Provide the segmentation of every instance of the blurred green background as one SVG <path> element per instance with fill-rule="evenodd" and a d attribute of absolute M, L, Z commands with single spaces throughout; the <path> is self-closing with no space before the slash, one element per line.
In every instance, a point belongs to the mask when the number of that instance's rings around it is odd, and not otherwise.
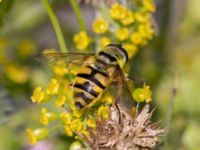
<path fill-rule="evenodd" d="M 152 108 L 157 108 L 153 116 L 153 120 L 161 121 L 162 126 L 170 128 L 168 134 L 161 147 L 162 149 L 171 150 L 200 150 L 200 140 L 199 136 L 200 130 L 200 48 L 200 0 L 155 0 L 157 10 L 155 14 L 155 19 L 157 34 L 155 38 L 130 61 L 131 65 L 130 76 L 135 76 L 145 80 L 151 87 L 153 91 L 153 97 Z M 24 136 L 24 132 L 27 127 L 37 127 L 39 108 L 30 102 L 30 97 L 34 88 L 38 85 L 46 85 L 51 76 L 47 67 L 37 62 L 34 57 L 44 49 L 53 48 L 57 49 L 59 48 L 53 28 L 40 0 L 1 0 L 0 5 L 0 150 L 51 150 L 55 149 L 62 150 L 66 149 L 66 145 L 71 142 L 64 137 L 59 135 L 55 135 L 40 143 L 34 146 L 30 146 Z M 63 0 L 58 1 L 52 0 L 52 6 L 55 11 L 62 28 L 66 42 L 72 50 L 74 45 L 70 45 L 73 34 L 77 32 L 78 28 L 75 16 L 70 6 L 67 1 Z M 94 9 L 84 3 L 81 3 L 82 12 L 87 26 L 87 30 L 91 31 L 91 24 L 94 17 Z"/>

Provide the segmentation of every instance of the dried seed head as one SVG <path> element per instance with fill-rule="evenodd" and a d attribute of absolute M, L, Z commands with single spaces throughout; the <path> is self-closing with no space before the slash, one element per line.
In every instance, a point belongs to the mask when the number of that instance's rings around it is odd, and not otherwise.
<path fill-rule="evenodd" d="M 90 131 L 91 133 L 91 137 L 89 141 L 88 141 L 93 149 L 98 150 L 111 150 L 109 149 L 116 150 L 149 150 L 154 148 L 159 142 L 158 136 L 163 135 L 166 131 L 163 129 L 159 128 L 158 124 L 156 123 L 151 123 L 150 121 L 152 113 L 153 112 L 149 112 L 149 105 L 146 105 L 140 113 L 133 118 L 128 114 L 124 108 L 118 105 L 119 109 L 119 110 L 114 106 L 113 105 L 110 109 L 110 118 L 106 121 L 98 120 L 96 125 L 96 130 L 94 131 Z"/>

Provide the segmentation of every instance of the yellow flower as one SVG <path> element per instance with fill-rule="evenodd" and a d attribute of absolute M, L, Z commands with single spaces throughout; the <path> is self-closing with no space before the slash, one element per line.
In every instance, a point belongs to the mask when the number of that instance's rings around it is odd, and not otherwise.
<path fill-rule="evenodd" d="M 132 43 L 137 44 L 135 45 L 140 44 L 141 44 L 143 40 L 143 39 L 139 33 L 137 32 L 133 32 L 131 35 L 131 39 Z"/>
<path fill-rule="evenodd" d="M 73 102 L 73 100 L 72 99 L 74 98 L 74 90 L 73 87 L 70 86 L 66 88 L 66 86 L 64 87 L 64 90 L 65 92 L 64 92 L 66 94 L 66 97 L 67 97 L 67 101 Z M 66 84 L 65 84 L 66 85 Z M 65 90 L 66 90 L 66 91 Z"/>
<path fill-rule="evenodd" d="M 19 43 L 17 46 L 17 51 L 19 56 L 25 58 L 29 56 L 34 54 L 35 53 L 37 48 L 36 49 L 36 45 L 31 41 L 26 39 L 24 40 L 23 40 L 20 42 Z"/>
<path fill-rule="evenodd" d="M 143 88 L 139 88 L 135 89 L 133 93 L 133 97 L 137 102 L 141 102 L 146 101 L 148 103 L 152 100 L 151 95 L 152 97 L 152 93 L 149 86 L 144 85 Z"/>
<path fill-rule="evenodd" d="M 117 4 L 119 3 L 113 3 L 113 4 L 110 10 L 110 16 L 114 19 L 119 20 L 125 18 L 125 17 L 127 13 L 126 8 L 122 5 Z"/>
<path fill-rule="evenodd" d="M 60 115 L 60 117 L 63 123 L 66 124 L 66 125 L 71 123 L 72 119 L 72 118 L 71 114 L 70 114 L 66 112 L 62 112 Z"/>
<path fill-rule="evenodd" d="M 51 79 L 51 81 L 48 85 L 46 90 L 47 94 L 50 94 L 48 95 L 53 94 L 57 94 L 58 93 L 59 85 L 58 81 L 55 79 Z"/>
<path fill-rule="evenodd" d="M 105 93 L 105 94 L 102 98 L 101 96 L 101 100 L 103 103 L 112 104 L 113 100 L 113 98 L 109 93 Z"/>
<path fill-rule="evenodd" d="M 64 130 L 67 136 L 71 136 L 69 137 L 73 136 L 73 132 L 71 126 L 67 125 L 65 125 L 64 128 Z"/>
<path fill-rule="evenodd" d="M 143 89 L 144 87 L 144 91 L 145 101 L 148 103 L 152 101 L 152 91 L 151 91 L 149 86 L 144 85 Z"/>
<path fill-rule="evenodd" d="M 44 125 L 48 125 L 49 121 L 54 121 L 57 117 L 57 115 L 55 113 L 51 112 L 47 112 L 47 109 L 46 108 L 42 108 L 41 110 L 40 117 L 40 122 Z"/>
<path fill-rule="evenodd" d="M 108 25 L 106 21 L 105 21 L 101 18 L 96 19 L 93 23 L 93 31 L 96 33 L 101 34 L 105 33 L 108 29 Z"/>
<path fill-rule="evenodd" d="M 57 75 L 62 76 L 68 73 L 68 69 L 65 67 L 58 66 L 54 66 L 53 70 L 54 68 L 54 73 Z"/>
<path fill-rule="evenodd" d="M 148 31 L 148 27 L 142 24 L 140 25 L 139 26 L 138 31 L 142 37 L 146 38 L 146 35 Z"/>
<path fill-rule="evenodd" d="M 137 22 L 142 23 L 148 22 L 147 21 L 147 15 L 141 12 L 136 12 L 135 14 L 135 18 Z"/>
<path fill-rule="evenodd" d="M 71 108 L 73 111 L 73 116 L 77 118 L 80 118 L 83 114 L 83 112 L 82 111 L 77 109 L 74 104 L 73 106 L 72 104 Z"/>
<path fill-rule="evenodd" d="M 47 114 L 47 109 L 46 108 L 42 108 L 40 115 L 40 121 L 43 125 L 47 125 L 48 123 L 48 118 L 46 114 Z"/>
<path fill-rule="evenodd" d="M 131 11 L 127 11 L 124 17 L 120 19 L 121 23 L 124 25 L 128 25 L 132 24 L 135 20 L 133 13 Z"/>
<path fill-rule="evenodd" d="M 89 45 L 90 43 L 90 39 L 86 32 L 84 31 L 82 31 L 80 32 L 74 36 L 73 40 L 75 43 L 77 48 L 81 50 L 82 50 L 86 49 Z"/>
<path fill-rule="evenodd" d="M 59 96 L 56 100 L 56 106 L 59 107 L 63 107 L 66 102 L 66 96 L 60 95 L 62 96 Z"/>
<path fill-rule="evenodd" d="M 110 39 L 106 37 L 102 37 L 99 42 L 100 47 L 103 48 L 107 45 L 111 43 Z"/>
<path fill-rule="evenodd" d="M 30 144 L 35 144 L 37 141 L 37 139 L 34 133 L 31 129 L 26 129 L 26 134 Z"/>
<path fill-rule="evenodd" d="M 33 95 L 32 97 L 31 95 L 31 99 L 33 103 L 36 102 L 38 102 L 38 104 L 42 102 L 43 100 L 44 102 L 44 94 L 45 96 L 44 92 L 43 92 L 41 87 L 38 87 L 34 90 Z"/>
<path fill-rule="evenodd" d="M 108 106 L 102 106 L 104 105 L 100 106 L 98 110 L 97 111 L 97 116 L 100 118 L 104 119 L 108 119 L 109 115 L 109 110 Z"/>
<path fill-rule="evenodd" d="M 148 25 L 140 25 L 138 29 L 138 31 L 142 37 L 148 39 L 152 39 L 153 33 L 153 29 Z"/>
<path fill-rule="evenodd" d="M 83 129 L 83 124 L 80 119 L 75 119 L 73 120 L 72 120 L 71 124 L 70 124 L 72 129 L 75 131 L 79 132 L 80 131 Z"/>
<path fill-rule="evenodd" d="M 90 118 L 90 120 L 89 118 L 86 122 L 87 126 L 91 128 L 95 128 L 96 127 L 96 123 L 95 119 Z"/>
<path fill-rule="evenodd" d="M 155 6 L 153 2 L 151 1 L 153 0 L 143 0 L 143 5 L 146 10 L 150 12 L 155 12 Z"/>
<path fill-rule="evenodd" d="M 7 65 L 6 64 L 5 71 L 6 75 L 12 80 L 15 82 L 20 83 L 18 84 L 23 84 L 27 82 L 29 78 L 29 73 L 30 73 L 28 69 L 28 68 L 21 66 L 17 64 L 12 63 Z"/>
<path fill-rule="evenodd" d="M 121 41 L 123 41 L 127 39 L 129 35 L 129 32 L 127 28 L 121 28 L 117 30 L 116 33 L 116 37 Z"/>
<path fill-rule="evenodd" d="M 131 58 L 136 54 L 138 49 L 137 46 L 131 43 L 126 43 L 122 46 L 127 50 L 129 58 Z"/>
<path fill-rule="evenodd" d="M 47 137 L 48 135 L 48 130 L 45 128 L 39 128 L 33 131 L 33 130 L 28 128 L 27 130 L 26 128 L 26 134 L 28 139 L 31 145 L 32 144 L 37 144 L 35 143 L 39 140 L 41 140 Z"/>

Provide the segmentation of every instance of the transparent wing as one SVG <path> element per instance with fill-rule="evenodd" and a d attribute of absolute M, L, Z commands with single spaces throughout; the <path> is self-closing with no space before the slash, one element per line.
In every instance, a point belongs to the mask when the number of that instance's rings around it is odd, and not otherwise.
<path fill-rule="evenodd" d="M 128 110 L 130 111 L 134 105 L 134 103 L 131 92 L 129 86 L 127 82 L 127 80 L 123 72 L 119 66 L 117 66 L 116 65 L 115 70 L 113 74 L 113 81 L 110 86 L 109 88 L 109 92 L 112 94 L 115 99 L 117 103 L 119 103 L 123 106 Z"/>
<path fill-rule="evenodd" d="M 95 55 L 90 53 L 76 53 L 78 52 L 70 53 L 53 52 L 45 52 L 43 53 L 36 58 L 39 62 L 46 63 L 54 65 L 59 66 L 69 65 L 80 66 L 84 65 L 84 63 L 92 63 L 93 60 Z"/>

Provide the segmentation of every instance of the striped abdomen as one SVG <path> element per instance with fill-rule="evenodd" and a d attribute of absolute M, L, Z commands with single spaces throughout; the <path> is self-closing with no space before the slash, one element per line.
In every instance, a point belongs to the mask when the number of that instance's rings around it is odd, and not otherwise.
<path fill-rule="evenodd" d="M 99 70 L 93 66 L 91 65 L 89 66 L 83 67 L 79 72 L 76 77 L 74 85 L 74 94 L 75 104 L 77 107 L 78 108 L 82 108 L 87 105 L 91 103 L 92 101 L 98 97 L 100 93 L 102 93 L 107 85 L 110 84 L 109 77 L 107 73 Z"/>

